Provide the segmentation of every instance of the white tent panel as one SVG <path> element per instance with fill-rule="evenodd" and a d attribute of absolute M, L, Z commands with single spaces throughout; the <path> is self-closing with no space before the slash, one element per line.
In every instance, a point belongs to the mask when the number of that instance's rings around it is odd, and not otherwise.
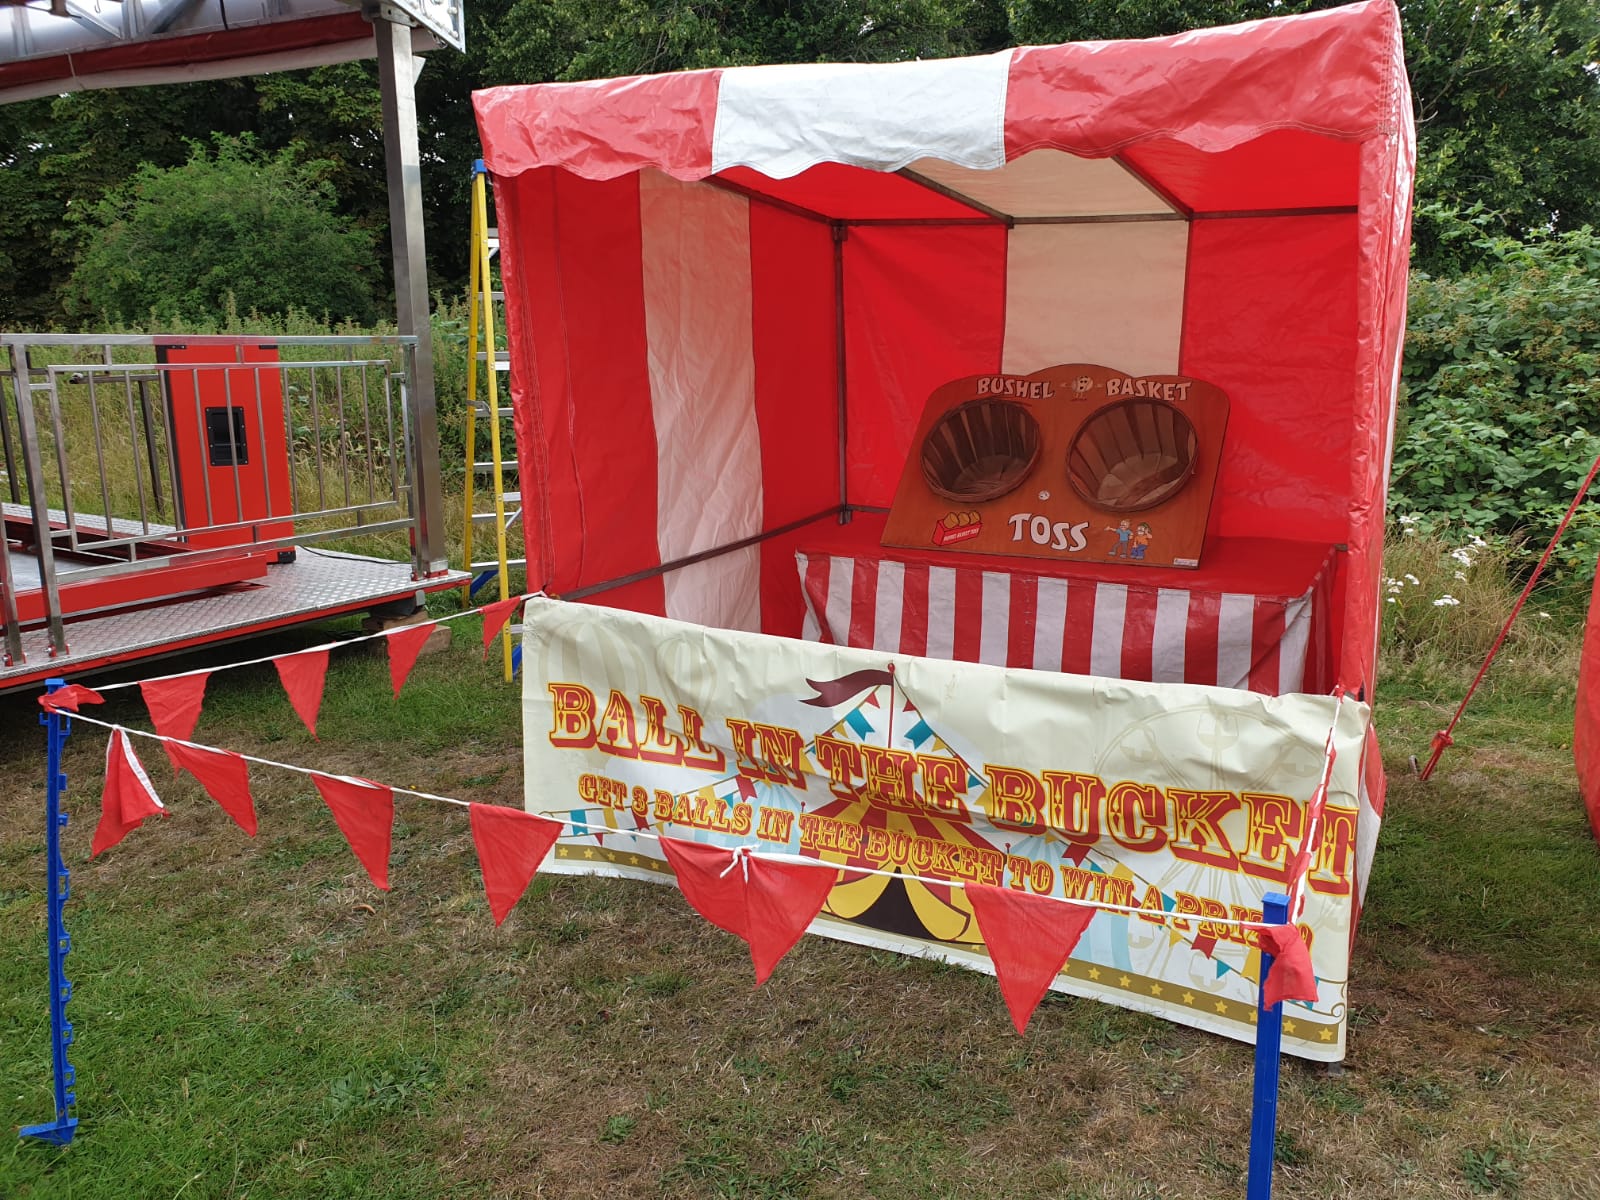
<path fill-rule="evenodd" d="M 661 561 L 673 560 L 761 533 L 763 506 L 760 435 L 756 420 L 750 248 L 749 200 L 717 189 L 682 183 L 658 171 L 645 171 L 639 177 L 644 306 L 648 347 L 648 372 L 658 449 L 657 534 Z M 760 547 L 753 546 L 668 573 L 664 578 L 666 615 L 710 622 L 725 628 L 760 630 Z"/>
<path fill-rule="evenodd" d="M 1112 362 L 1134 374 L 1172 374 L 1178 371 L 1189 226 L 1183 221 L 1145 221 L 1122 223 L 1020 225 L 1010 230 L 1007 250 L 1006 315 L 1002 371 L 1023 375 L 1056 364 L 1075 362 Z"/>
<path fill-rule="evenodd" d="M 1003 127 L 1010 52 L 981 57 L 881 64 L 814 64 L 744 67 L 725 70 L 720 77 L 712 147 L 712 171 L 747 165 L 774 179 L 785 179 L 824 161 L 883 171 L 896 170 L 920 158 L 933 157 L 980 169 L 999 167 L 1004 161 Z"/>
<path fill-rule="evenodd" d="M 1052 149 L 1038 149 L 1021 156 L 995 170 L 971 170 L 929 157 L 912 164 L 911 171 L 999 213 L 1022 218 L 1165 214 L 1176 211 L 1115 159 L 1086 159 Z"/>

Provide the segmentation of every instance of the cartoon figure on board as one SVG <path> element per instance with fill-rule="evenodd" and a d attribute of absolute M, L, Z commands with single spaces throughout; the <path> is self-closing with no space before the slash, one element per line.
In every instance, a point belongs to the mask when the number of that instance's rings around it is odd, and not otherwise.
<path fill-rule="evenodd" d="M 1130 557 L 1133 534 L 1131 522 L 1128 518 L 1123 518 L 1115 528 L 1109 526 L 1105 527 L 1105 532 L 1116 533 L 1117 541 L 1107 552 L 1108 557 Z"/>
<path fill-rule="evenodd" d="M 1144 560 L 1147 548 L 1153 536 L 1151 526 L 1146 522 L 1140 522 L 1135 529 L 1132 541 L 1131 557 L 1135 560 Z"/>

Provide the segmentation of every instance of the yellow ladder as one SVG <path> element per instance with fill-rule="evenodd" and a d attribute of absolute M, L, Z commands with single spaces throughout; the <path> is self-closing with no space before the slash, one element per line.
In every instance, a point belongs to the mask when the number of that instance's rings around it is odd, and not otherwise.
<path fill-rule="evenodd" d="M 500 403 L 498 378 L 510 368 L 508 352 L 495 350 L 496 304 L 504 295 L 494 287 L 493 264 L 499 249 L 498 231 L 488 225 L 487 173 L 482 159 L 474 162 L 471 195 L 471 250 L 468 321 L 467 406 L 465 436 L 465 466 L 463 556 L 470 579 L 463 592 L 464 603 L 470 604 L 474 595 L 493 578 L 497 583 L 498 599 L 509 598 L 509 568 L 526 565 L 526 558 L 508 558 L 508 529 L 522 520 L 521 491 L 505 489 L 505 474 L 518 471 L 517 459 L 506 457 L 507 436 L 501 423 L 512 411 Z M 474 532 L 476 525 L 493 523 L 495 557 L 474 561 Z M 504 679 L 510 682 L 517 664 L 511 625 L 501 636 Z M 489 473 L 493 509 L 476 512 L 475 480 L 480 471 Z M 479 419 L 487 425 L 490 457 L 479 462 L 477 444 Z"/>

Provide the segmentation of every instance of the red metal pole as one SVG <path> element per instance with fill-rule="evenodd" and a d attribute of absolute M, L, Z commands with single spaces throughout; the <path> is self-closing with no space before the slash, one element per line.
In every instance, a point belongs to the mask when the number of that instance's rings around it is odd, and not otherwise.
<path fill-rule="evenodd" d="M 1559 541 L 1600 470 L 1600 458 L 1598 456 L 1553 535 L 1451 720 L 1446 728 L 1436 733 L 1432 741 L 1430 758 L 1418 774 L 1422 781 L 1428 780 L 1446 748 L 1453 744 L 1453 731 L 1507 636 L 1511 627 L 1525 604 Z"/>

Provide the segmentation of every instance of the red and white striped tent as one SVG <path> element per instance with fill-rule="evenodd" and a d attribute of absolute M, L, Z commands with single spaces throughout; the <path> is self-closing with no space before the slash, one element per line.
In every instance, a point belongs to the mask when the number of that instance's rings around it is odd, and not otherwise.
<path fill-rule="evenodd" d="M 1132 373 L 1184 373 L 1220 384 L 1232 407 L 1208 538 L 1283 538 L 1333 552 L 1325 609 L 1312 634 L 1328 666 L 1318 680 L 1369 694 L 1375 654 L 1385 493 L 1403 328 L 1414 142 L 1397 11 L 1389 0 L 1153 40 L 1022 48 L 983 57 L 922 62 L 754 67 L 478 91 L 475 103 L 499 221 L 531 587 L 700 622 L 798 636 L 806 611 L 794 553 L 841 512 L 889 505 L 926 397 L 948 379 L 1101 361 Z"/>

